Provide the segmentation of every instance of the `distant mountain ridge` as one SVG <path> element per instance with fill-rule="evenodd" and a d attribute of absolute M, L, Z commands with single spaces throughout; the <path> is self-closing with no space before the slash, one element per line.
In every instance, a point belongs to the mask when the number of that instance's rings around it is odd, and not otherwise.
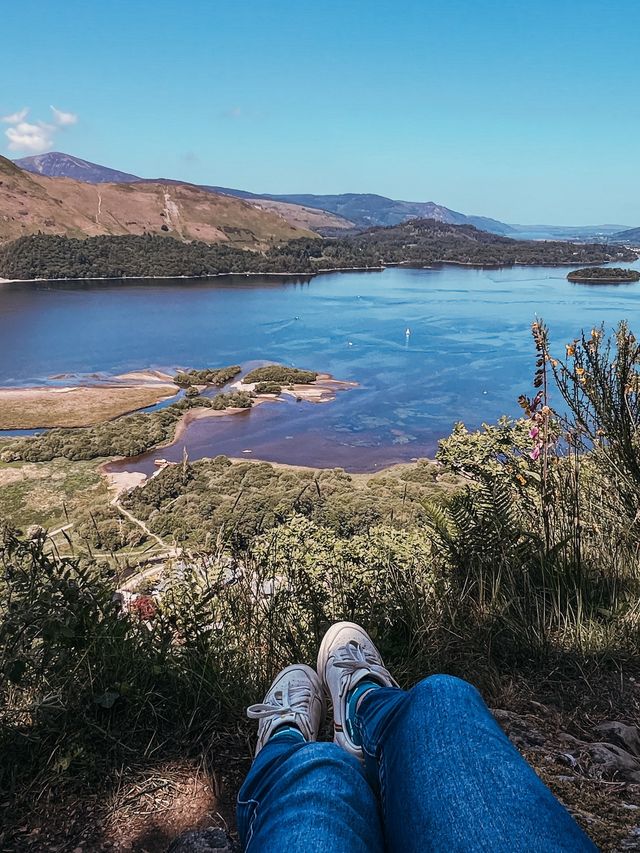
<path fill-rule="evenodd" d="M 140 178 L 132 174 L 100 165 L 60 152 L 49 152 L 44 154 L 22 158 L 14 161 L 20 168 L 35 174 L 39 174 L 49 177 L 66 177 L 89 183 L 121 183 L 138 182 Z"/>
<path fill-rule="evenodd" d="M 507 235 L 516 232 L 512 226 L 488 217 L 467 215 L 433 202 L 414 202 L 392 199 L 375 194 L 350 193 L 335 195 L 293 194 L 261 194 L 222 186 L 195 185 L 206 191 L 223 194 L 243 199 L 276 212 L 298 227 L 306 227 L 321 233 L 336 233 L 350 229 L 397 225 L 414 218 L 427 218 L 449 224 L 468 224 L 492 233 Z M 174 179 L 159 178 L 146 179 L 60 152 L 49 152 L 45 154 L 22 158 L 15 161 L 18 166 L 27 171 L 52 177 L 71 177 L 77 180 L 95 184 L 112 182 L 119 183 L 149 182 L 158 183 L 183 183 Z M 329 216 L 321 217 L 313 211 L 320 211 Z"/>
<path fill-rule="evenodd" d="M 431 219 L 448 224 L 468 224 L 489 232 L 499 234 L 516 233 L 510 225 L 488 217 L 463 214 L 431 201 L 427 202 L 414 202 L 392 199 L 375 194 L 363 194 L 347 193 L 338 195 L 270 195 L 264 196 L 277 200 L 314 207 L 320 207 L 350 220 L 362 227 L 389 226 L 398 225 L 411 219 L 420 218 Z"/>
<path fill-rule="evenodd" d="M 640 226 L 635 228 L 627 229 L 615 233 L 608 238 L 615 242 L 630 243 L 634 245 L 640 245 Z"/>
<path fill-rule="evenodd" d="M 633 234 L 639 230 L 620 225 L 562 226 L 508 224 L 489 217 L 465 214 L 433 202 L 416 202 L 394 199 L 371 193 L 348 193 L 331 195 L 301 194 L 261 194 L 239 189 L 207 184 L 191 185 L 201 190 L 245 200 L 255 206 L 279 215 L 294 227 L 307 229 L 326 236 L 339 236 L 350 231 L 380 226 L 395 226 L 416 218 L 432 219 L 447 224 L 470 225 L 487 232 L 519 239 L 592 241 L 590 240 L 635 241 L 640 243 L 640 236 Z M 50 177 L 67 177 L 90 184 L 115 183 L 190 184 L 179 180 L 166 178 L 142 178 L 134 174 L 103 166 L 62 152 L 50 152 L 13 161 L 21 168 L 29 172 Z"/>

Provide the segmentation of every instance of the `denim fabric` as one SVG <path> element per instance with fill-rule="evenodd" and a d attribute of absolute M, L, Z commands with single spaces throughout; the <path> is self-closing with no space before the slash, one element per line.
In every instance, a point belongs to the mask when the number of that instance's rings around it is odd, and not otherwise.
<path fill-rule="evenodd" d="M 237 821 L 242 847 L 248 853 L 340 853 L 384 853 L 384 844 L 376 797 L 367 781 L 360 762 L 333 743 L 303 743 L 294 735 L 282 734 L 265 745 L 256 758 L 238 796 Z"/>
<path fill-rule="evenodd" d="M 355 719 L 365 751 L 365 768 L 333 744 L 303 744 L 284 735 L 266 745 L 256 759 L 239 795 L 238 826 L 243 848 L 251 853 L 326 853 L 382 853 L 450 853 L 484 851 L 495 853 L 536 853 L 597 850 L 511 744 L 493 718 L 475 687 L 450 676 L 431 676 L 408 692 L 392 688 L 378 688 L 363 696 Z"/>

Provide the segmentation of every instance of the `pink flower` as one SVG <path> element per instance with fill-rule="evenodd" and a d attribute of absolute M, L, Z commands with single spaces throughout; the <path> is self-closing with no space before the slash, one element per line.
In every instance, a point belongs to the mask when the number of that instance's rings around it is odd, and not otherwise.
<path fill-rule="evenodd" d="M 539 429 L 535 426 L 530 429 L 529 434 L 530 438 L 535 440 L 538 437 L 539 433 Z"/>
<path fill-rule="evenodd" d="M 529 455 L 532 460 L 535 461 L 539 458 L 540 454 L 540 446 L 536 446 L 530 451 Z"/>

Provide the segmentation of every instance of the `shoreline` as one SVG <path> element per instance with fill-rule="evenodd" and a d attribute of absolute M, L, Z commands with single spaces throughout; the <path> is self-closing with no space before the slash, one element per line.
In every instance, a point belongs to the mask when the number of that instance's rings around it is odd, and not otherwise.
<path fill-rule="evenodd" d="M 478 269 L 505 269 L 515 267 L 543 267 L 576 266 L 576 261 L 564 261 L 527 263 L 520 261 L 490 264 L 444 259 L 437 259 L 426 265 L 414 264 L 404 261 L 390 262 L 376 266 L 328 268 L 321 268 L 311 271 L 259 272 L 255 271 L 235 272 L 224 272 L 200 275 L 124 276 L 116 277 L 48 278 L 11 279 L 0 277 L 0 285 L 27 283 L 45 283 L 79 281 L 83 282 L 104 281 L 158 281 L 179 279 L 187 281 L 204 281 L 221 277 L 245 278 L 255 276 L 311 278 L 324 274 L 350 272 L 381 272 L 389 268 L 403 267 L 409 269 L 426 270 L 441 266 L 460 266 Z M 602 261 L 585 262 L 587 266 L 616 262 L 612 260 L 600 260 Z M 640 259 L 640 249 L 633 248 L 637 255 L 636 260 Z"/>

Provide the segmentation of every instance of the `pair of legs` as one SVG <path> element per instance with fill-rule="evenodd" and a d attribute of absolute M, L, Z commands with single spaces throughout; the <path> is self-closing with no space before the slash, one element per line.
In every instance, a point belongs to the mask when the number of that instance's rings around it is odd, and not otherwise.
<path fill-rule="evenodd" d="M 340 652 L 333 656 L 325 652 L 320 677 L 331 694 L 337 724 L 336 743 L 317 743 L 313 738 L 312 714 L 299 725 L 278 725 L 292 705 L 302 709 L 302 695 L 287 694 L 281 711 L 269 720 L 270 727 L 238 797 L 238 826 L 243 847 L 248 853 L 369 853 L 429 851 L 509 851 L 592 851 L 596 849 L 504 735 L 474 687 L 450 676 L 431 676 L 408 692 L 399 690 L 367 649 L 356 664 L 346 665 Z M 333 629 L 339 640 L 352 636 L 351 643 L 374 646 L 362 630 L 345 622 Z"/>

